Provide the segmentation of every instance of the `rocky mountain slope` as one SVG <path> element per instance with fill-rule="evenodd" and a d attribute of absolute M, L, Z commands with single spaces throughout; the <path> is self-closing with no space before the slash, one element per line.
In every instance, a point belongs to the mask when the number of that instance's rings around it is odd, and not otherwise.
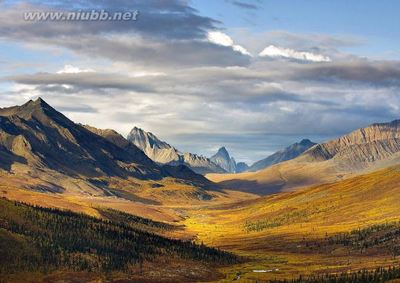
<path fill-rule="evenodd" d="M 13 156 L 15 161 L 39 168 L 46 168 L 72 175 L 83 175 L 87 177 L 94 177 L 104 175 L 117 176 L 121 177 L 132 176 L 139 178 L 162 178 L 162 171 L 139 149 L 132 147 L 129 153 L 113 143 L 89 131 L 85 128 L 71 121 L 39 98 L 35 101 L 30 101 L 21 106 L 0 109 L 0 138 L 1 150 L 8 156 Z M 2 163 L 3 169 L 10 169 L 11 163 Z"/>
<path fill-rule="evenodd" d="M 21 186 L 54 192 L 73 191 L 78 194 L 85 194 L 92 195 L 105 194 L 114 195 L 109 188 L 111 183 L 117 184 L 122 182 L 127 186 L 139 186 L 135 180 L 151 181 L 158 181 L 168 177 L 197 187 L 213 187 L 211 182 L 187 168 L 171 168 L 167 166 L 160 166 L 147 157 L 140 149 L 112 130 L 99 130 L 92 127 L 76 124 L 50 106 L 43 100 L 39 98 L 24 105 L 0 109 L 0 172 L 2 176 L 2 183 L 10 182 L 12 183 L 21 182 Z"/>
<path fill-rule="evenodd" d="M 356 130 L 348 134 L 333 140 L 323 143 L 315 145 L 296 158 L 288 161 L 282 162 L 256 172 L 249 172 L 238 174 L 215 174 L 206 175 L 209 179 L 219 183 L 225 187 L 234 188 L 243 191 L 249 191 L 261 194 L 269 194 L 287 190 L 291 190 L 306 186 L 336 181 L 365 172 L 383 168 L 400 163 L 400 120 L 396 120 L 388 123 L 373 124 L 367 127 Z"/>
<path fill-rule="evenodd" d="M 256 162 L 247 169 L 247 171 L 254 172 L 265 168 L 275 164 L 295 158 L 316 144 L 307 139 L 304 139 L 299 142 L 297 142 L 289 146 L 282 150 L 278 151 L 271 155 L 266 158 Z"/>
<path fill-rule="evenodd" d="M 139 148 L 152 160 L 160 164 L 166 164 L 175 166 L 178 165 L 185 165 L 189 167 L 198 174 L 215 173 L 221 173 L 226 172 L 221 167 L 214 163 L 209 159 L 205 157 L 190 153 L 182 153 L 172 146 L 165 142 L 160 140 L 153 134 L 136 127 L 134 127 L 129 134 L 127 138 L 129 141 Z"/>
<path fill-rule="evenodd" d="M 304 158 L 312 162 L 316 162 L 330 160 L 338 161 L 342 166 L 352 168 L 364 168 L 376 162 L 390 158 L 396 153 L 400 151 L 400 120 L 396 120 L 389 123 L 381 123 L 373 124 L 367 127 L 359 129 L 341 137 L 324 143 L 319 144 L 306 152 L 303 157 Z"/>

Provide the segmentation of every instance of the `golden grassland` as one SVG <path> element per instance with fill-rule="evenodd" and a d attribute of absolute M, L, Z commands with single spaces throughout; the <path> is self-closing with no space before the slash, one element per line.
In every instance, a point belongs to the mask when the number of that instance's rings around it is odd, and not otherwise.
<path fill-rule="evenodd" d="M 311 249 L 304 246 L 309 242 L 320 242 L 326 237 L 379 223 L 385 223 L 400 220 L 400 170 L 398 166 L 334 183 L 311 187 L 306 189 L 269 196 L 255 200 L 204 209 L 192 210 L 185 222 L 187 229 L 197 234 L 197 240 L 209 245 L 229 250 L 250 258 L 250 262 L 221 270 L 227 275 L 227 282 L 239 274 L 242 282 L 280 278 L 290 278 L 317 272 L 324 273 L 349 271 L 388 265 L 399 263 L 400 260 L 378 250 L 373 250 L 362 253 L 343 247 L 322 246 L 321 248 Z M 258 268 L 270 271 L 265 273 L 254 273 Z"/>
<path fill-rule="evenodd" d="M 313 185 L 337 181 L 352 175 L 348 170 L 341 170 L 341 165 L 332 160 L 316 162 L 308 162 L 303 156 L 298 158 L 277 164 L 255 172 L 247 172 L 236 174 L 207 174 L 206 177 L 210 180 L 217 183 L 226 188 L 234 188 L 241 191 L 253 193 L 257 193 L 263 195 L 281 192 L 288 191 Z"/>
<path fill-rule="evenodd" d="M 85 196 L 73 193 L 57 194 L 44 193 L 19 188 L 19 183 L 11 187 L 10 183 L 0 186 L 0 196 L 43 206 L 50 206 L 77 211 L 100 217 L 97 207 L 112 208 L 136 215 L 174 224 L 185 228 L 168 233 L 170 237 L 185 239 L 194 239 L 207 245 L 231 251 L 246 258 L 245 263 L 219 268 L 224 277 L 213 278 L 204 271 L 204 279 L 209 281 L 230 282 L 236 278 L 239 282 L 261 282 L 273 279 L 282 279 L 317 273 L 336 273 L 387 266 L 400 263 L 400 259 L 379 248 L 373 248 L 362 251 L 338 245 L 327 245 L 325 239 L 335 235 L 381 223 L 388 223 L 400 220 L 400 166 L 397 166 L 331 183 L 309 187 L 304 189 L 262 197 L 236 191 L 204 191 L 213 198 L 206 201 L 199 196 L 200 191 L 192 186 L 167 179 L 158 182 L 160 186 L 154 186 L 154 182 L 138 181 L 134 186 L 132 183 L 110 182 L 110 186 L 128 198 L 91 196 Z M 253 270 L 263 270 L 267 272 L 258 273 Z"/>

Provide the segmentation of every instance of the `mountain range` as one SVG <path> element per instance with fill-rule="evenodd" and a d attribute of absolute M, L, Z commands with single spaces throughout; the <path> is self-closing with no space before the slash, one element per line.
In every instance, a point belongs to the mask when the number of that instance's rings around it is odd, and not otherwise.
<path fill-rule="evenodd" d="M 291 190 L 306 186 L 336 181 L 345 178 L 368 171 L 374 170 L 397 164 L 400 160 L 400 120 L 396 120 L 388 123 L 373 124 L 367 127 L 356 130 L 348 134 L 326 142 L 314 145 L 294 159 L 278 163 L 261 170 L 254 172 L 247 172 L 239 174 L 211 174 L 206 176 L 211 180 L 227 187 L 254 192 L 261 194 L 267 194 L 274 193 L 286 190 Z"/>
<path fill-rule="evenodd" d="M 3 173 L 2 183 L 22 182 L 24 187 L 47 191 L 60 192 L 67 191 L 92 195 L 113 194 L 109 189 L 109 183 L 124 182 L 128 180 L 151 180 L 155 182 L 166 178 L 170 178 L 201 187 L 213 187 L 212 183 L 202 176 L 195 173 L 185 166 L 160 166 L 145 155 L 140 149 L 113 130 L 101 130 L 88 126 L 83 126 L 73 122 L 39 98 L 34 101 L 30 101 L 21 106 L 0 109 L 0 169 Z"/>
<path fill-rule="evenodd" d="M 160 164 L 168 164 L 173 166 L 180 165 L 185 165 L 189 167 L 198 174 L 215 173 L 224 173 L 225 170 L 213 162 L 209 158 L 191 153 L 183 153 L 167 143 L 162 141 L 153 134 L 136 127 L 134 127 L 127 136 L 127 140 L 139 148 L 152 160 Z"/>
<path fill-rule="evenodd" d="M 178 165 L 185 165 L 191 168 L 195 172 L 199 174 L 216 173 L 238 173 L 248 170 L 248 165 L 243 162 L 236 163 L 235 159 L 231 157 L 225 147 L 221 147 L 217 152 L 217 153 L 209 158 L 199 155 L 187 152 L 183 153 L 166 142 L 161 140 L 151 132 L 147 132 L 137 127 L 134 127 L 127 136 L 127 140 L 131 142 L 139 148 L 152 160 L 160 164 L 167 164 L 175 166 Z"/>

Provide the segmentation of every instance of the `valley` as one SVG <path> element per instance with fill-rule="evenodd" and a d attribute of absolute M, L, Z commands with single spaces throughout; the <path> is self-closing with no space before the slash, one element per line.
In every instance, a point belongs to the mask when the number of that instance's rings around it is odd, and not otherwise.
<path fill-rule="evenodd" d="M 298 282 L 325 282 L 331 276 L 360 278 L 385 276 L 390 279 L 397 278 L 400 255 L 400 168 L 398 161 L 400 128 L 397 121 L 384 124 L 375 124 L 326 143 L 312 144 L 309 140 L 297 143 L 264 160 L 283 159 L 255 172 L 231 173 L 236 165 L 225 148 L 219 150 L 217 155 L 210 158 L 199 158 L 211 166 L 222 168 L 226 173 L 208 173 L 204 176 L 193 171 L 183 163 L 156 162 L 148 157 L 135 145 L 113 130 L 102 130 L 74 123 L 42 100 L 38 99 L 16 107 L 0 109 L 0 149 L 2 161 L 0 173 L 0 193 L 2 209 L 0 213 L 0 236 L 3 243 L 20 246 L 23 252 L 17 253 L 7 245 L 1 245 L 2 252 L 10 258 L 16 255 L 15 261 L 4 261 L 2 270 L 7 282 L 21 282 L 26 275 L 35 282 L 78 279 L 72 282 L 88 282 L 93 279 L 102 282 L 138 282 L 269 282 L 291 280 Z M 149 136 L 156 142 L 156 136 L 139 132 L 135 141 L 141 147 L 140 136 L 146 140 L 146 150 L 152 152 L 151 144 L 173 150 L 169 144 L 149 142 Z M 105 232 L 111 229 L 126 246 L 111 247 L 118 244 Z M 86 243 L 72 247 L 67 244 L 75 237 L 84 237 Z M 60 229 L 72 229 L 75 234 L 61 239 Z M 74 230 L 79 223 L 91 231 L 90 237 L 79 230 Z M 57 264 L 50 264 L 44 249 L 48 249 Z M 142 254 L 129 254 L 130 244 L 136 252 L 142 248 L 147 251 Z M 23 267 L 26 256 L 30 258 L 30 269 Z M 53 242 L 43 241 L 50 234 Z M 41 215 L 39 221 L 31 215 Z M 105 249 L 105 253 L 98 253 L 98 249 Z M 142 240 L 150 246 L 141 246 Z M 164 267 L 160 262 L 169 262 Z"/>

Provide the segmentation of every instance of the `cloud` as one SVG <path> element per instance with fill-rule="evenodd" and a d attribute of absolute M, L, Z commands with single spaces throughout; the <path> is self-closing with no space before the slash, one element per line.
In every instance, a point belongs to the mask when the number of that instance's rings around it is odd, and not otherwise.
<path fill-rule="evenodd" d="M 231 1 L 232 4 L 240 8 L 242 8 L 252 10 L 258 10 L 260 7 L 254 4 L 251 4 L 240 1 Z"/>
<path fill-rule="evenodd" d="M 133 78 L 125 76 L 113 76 L 109 74 L 100 74 L 89 72 L 82 72 L 80 73 L 58 73 L 54 74 L 50 73 L 38 73 L 34 74 L 10 76 L 2 79 L 5 80 L 10 80 L 19 84 L 30 85 L 39 85 L 51 87 L 43 90 L 51 90 L 55 85 L 59 85 L 70 92 L 69 88 L 64 86 L 75 86 L 74 92 L 80 89 L 121 89 L 119 90 L 127 89 L 140 92 L 152 92 L 152 86 L 138 82 Z M 61 88 L 54 88 L 59 90 Z"/>
<path fill-rule="evenodd" d="M 25 21 L 21 15 L 24 11 L 66 11 L 77 9 L 76 5 L 70 6 L 70 1 L 49 2 L 45 1 L 38 5 L 34 5 L 35 2 L 21 3 L 4 7 L 0 20 L 0 39 L 7 42 L 14 41 L 45 46 L 50 46 L 72 50 L 77 54 L 100 58 L 104 57 L 111 60 L 156 67 L 173 68 L 177 66 L 207 66 L 211 65 L 226 66 L 241 66 L 250 63 L 245 49 L 237 45 L 229 47 L 207 41 L 208 30 L 215 30 L 218 22 L 210 18 L 198 15 L 197 11 L 189 6 L 185 2 L 176 0 L 162 1 L 100 1 L 80 1 L 78 9 L 105 9 L 109 12 L 134 9 L 140 11 L 140 19 L 134 22 L 128 21 L 65 21 L 57 22 L 39 21 L 35 22 Z"/>
<path fill-rule="evenodd" d="M 326 56 L 319 54 L 315 54 L 310 52 L 306 52 L 296 51 L 292 49 L 278 47 L 271 45 L 261 51 L 259 54 L 260 57 L 284 58 L 304 61 L 319 62 L 329 62 L 332 60 L 327 56 Z"/>
<path fill-rule="evenodd" d="M 299 50 L 312 53 L 323 54 L 328 54 L 332 60 L 348 60 L 349 57 L 354 57 L 354 55 L 340 51 L 340 49 L 345 48 L 361 46 L 366 44 L 366 39 L 352 35 L 342 35 L 338 36 L 328 34 L 312 33 L 291 33 L 286 31 L 276 30 L 264 32 L 255 32 L 252 30 L 245 28 L 228 29 L 230 34 L 234 39 L 237 44 L 246 45 L 247 49 L 253 54 L 260 53 L 267 46 L 274 45 L 272 46 L 295 50 Z"/>
<path fill-rule="evenodd" d="M 0 22 L 0 29 L 2 36 L 10 36 L 13 34 L 18 37 L 24 35 L 31 37 L 33 36 L 45 38 L 69 35 L 100 35 L 111 32 L 118 33 L 134 33 L 154 38 L 173 39 L 197 39 L 204 38 L 208 30 L 214 29 L 219 22 L 207 17 L 198 15 L 197 11 L 185 3 L 185 1 L 173 0 L 162 1 L 154 0 L 138 0 L 134 1 L 120 0 L 115 0 L 95 1 L 87 0 L 79 1 L 79 4 L 68 0 L 63 0 L 59 1 L 35 1 L 17 2 L 12 5 L 4 5 Z M 110 13 L 117 11 L 133 11 L 138 10 L 140 14 L 138 21 L 53 21 L 50 25 L 48 21 L 24 21 L 22 15 L 25 12 L 38 11 L 91 11 L 92 9 L 105 10 Z"/>
<path fill-rule="evenodd" d="M 293 72 L 293 78 L 299 80 L 303 79 L 312 80 L 316 80 L 328 82 L 336 82 L 340 80 L 345 81 L 357 82 L 363 84 L 378 86 L 389 86 L 387 87 L 395 86 L 400 87 L 400 62 L 394 61 L 373 61 L 361 59 L 344 62 L 333 62 L 329 64 L 313 65 L 305 66 L 301 72 Z"/>
<path fill-rule="evenodd" d="M 71 65 L 65 65 L 62 70 L 57 71 L 57 74 L 72 73 L 81 73 L 90 72 L 94 72 L 94 70 L 89 68 L 85 69 L 80 69 L 79 67 L 75 67 Z"/>
<path fill-rule="evenodd" d="M 209 155 L 211 149 L 227 143 L 236 156 L 254 161 L 270 151 L 284 147 L 305 137 L 320 140 L 338 135 L 367 124 L 397 118 L 400 102 L 400 63 L 395 61 L 373 61 L 342 52 L 341 48 L 363 44 L 362 40 L 349 36 L 334 36 L 327 34 L 294 34 L 283 31 L 253 33 L 247 30 L 229 30 L 225 32 L 217 21 L 201 15 L 185 1 L 172 0 L 160 1 L 65 1 L 40 1 L 16 5 L 12 3 L 4 8 L 0 17 L 0 36 L 6 56 L 14 57 L 6 60 L 0 83 L 0 100 L 4 105 L 21 104 L 31 98 L 40 96 L 75 121 L 103 128 L 113 128 L 125 134 L 135 125 L 154 132 L 179 148 Z M 113 10 L 140 10 L 139 21 L 129 24 L 116 22 L 30 23 L 20 21 L 21 12 L 31 9 L 71 10 L 91 8 Z M 252 56 L 263 52 L 266 46 L 274 46 L 264 52 L 267 56 Z M 265 60 L 279 55 L 285 60 Z M 18 68 L 8 67 L 17 60 Z M 14 52 L 7 53 L 11 42 Z M 24 46 L 21 53 L 15 46 Z M 25 56 L 14 56 L 20 53 Z"/>
<path fill-rule="evenodd" d="M 228 47 L 232 47 L 233 50 L 241 53 L 244 55 L 252 56 L 245 48 L 239 45 L 235 45 L 232 39 L 227 35 L 219 31 L 209 31 L 207 37 L 209 41 L 218 45 L 220 45 Z"/>

